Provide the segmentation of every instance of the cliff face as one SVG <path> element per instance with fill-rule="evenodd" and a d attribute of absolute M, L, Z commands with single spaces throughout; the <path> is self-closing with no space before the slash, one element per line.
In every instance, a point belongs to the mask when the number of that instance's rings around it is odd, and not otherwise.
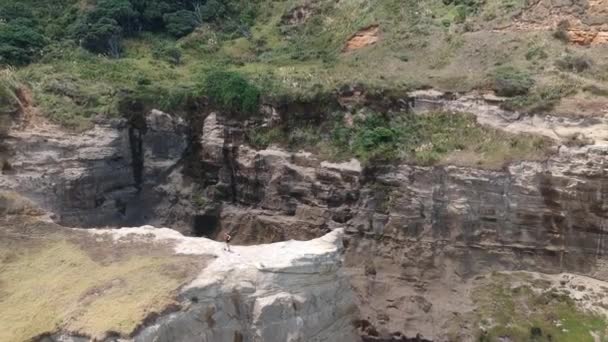
<path fill-rule="evenodd" d="M 182 157 L 187 147 L 186 123 L 159 111 L 152 111 L 139 126 L 121 120 L 99 123 L 91 130 L 81 133 L 69 133 L 54 125 L 41 125 L 23 130 L 12 130 L 3 142 L 6 150 L 10 151 L 8 159 L 9 167 L 0 180 L 0 189 L 15 191 L 33 199 L 46 210 L 55 214 L 55 220 L 63 225 L 91 227 L 126 224 L 135 225 L 151 221 L 143 209 L 158 200 L 155 193 L 145 191 L 161 182 Z"/>
<path fill-rule="evenodd" d="M 516 162 L 501 170 L 486 170 L 452 166 L 420 167 L 406 165 L 381 167 L 364 171 L 357 161 L 339 164 L 323 162 L 306 153 L 289 153 L 274 149 L 256 151 L 246 148 L 239 148 L 230 167 L 223 164 L 223 160 L 203 155 L 204 160 L 220 168 L 219 188 L 235 179 L 236 204 L 225 205 L 220 218 L 221 230 L 236 231 L 235 238 L 240 243 L 256 243 L 262 238 L 279 239 L 294 236 L 304 238 L 324 230 L 345 227 L 348 237 L 346 264 L 356 291 L 363 316 L 379 329 L 414 336 L 418 333 L 434 339 L 445 337 L 457 313 L 471 304 L 453 299 L 462 295 L 457 286 L 479 275 L 502 270 L 525 270 L 551 273 L 572 272 L 607 280 L 605 250 L 606 175 L 605 160 L 608 150 L 603 144 L 579 148 L 560 147 L 557 153 L 544 162 Z M 205 125 L 217 125 L 216 117 L 210 116 Z M 214 141 L 204 141 L 203 146 L 219 148 Z"/>
<path fill-rule="evenodd" d="M 363 168 L 358 161 L 331 164 L 307 152 L 292 153 L 273 147 L 258 151 L 243 144 L 241 124 L 217 113 L 208 114 L 199 132 L 190 132 L 197 140 L 188 145 L 183 122 L 155 111 L 146 118 L 147 130 L 137 131 L 125 123 L 111 126 L 100 126 L 83 137 L 49 138 L 21 131 L 11 135 L 13 171 L 1 179 L 1 185 L 28 195 L 59 215 L 60 221 L 73 224 L 98 225 L 128 222 L 133 212 L 138 220 L 170 225 L 186 233 L 214 238 L 230 231 L 236 244 L 252 244 L 314 238 L 343 227 L 346 233 L 345 265 L 361 315 L 357 325 L 365 339 L 397 339 L 419 335 L 438 340 L 456 336 L 463 340 L 471 339 L 479 328 L 473 319 L 454 320 L 476 307 L 470 298 L 472 281 L 489 272 L 525 270 L 549 273 L 572 272 L 608 281 L 604 241 L 607 187 L 605 161 L 607 152 L 603 120 L 524 117 L 500 110 L 493 99 L 481 97 L 450 98 L 429 92 L 414 94 L 409 103 L 413 112 L 441 109 L 473 112 L 483 124 L 513 132 L 531 132 L 566 141 L 572 132 L 586 132 L 596 143 L 581 147 L 561 145 L 548 160 L 536 162 L 514 162 L 499 171 L 444 165 L 425 167 L 406 165 Z M 302 340 L 333 339 L 351 318 L 346 299 L 331 291 L 346 289 L 345 280 L 333 272 L 311 279 L 305 266 L 286 265 L 282 271 L 266 265 L 265 257 L 283 265 L 283 254 L 268 254 L 257 248 L 261 262 L 252 268 L 241 269 L 240 263 L 248 262 L 243 248 L 241 257 L 232 256 L 205 269 L 219 277 L 184 289 L 184 298 L 197 298 L 187 310 L 164 317 L 138 335 L 141 341 L 164 340 L 253 340 L 273 335 Z M 317 303 L 297 294 L 316 287 L 310 280 L 336 285 L 317 295 Z M 301 245 L 279 244 L 278 250 L 299 249 Z M 255 279 L 241 282 L 236 275 L 242 272 Z M 301 265 L 307 257 L 304 249 L 294 264 Z M 183 155 L 197 166 L 193 169 L 180 160 Z M 235 299 L 232 290 L 222 287 L 231 283 L 239 294 Z M 342 328 L 325 330 L 322 324 L 329 323 Z M 285 294 L 277 293 L 273 286 L 285 288 Z M 261 322 L 277 322 L 264 329 Z M 339 302 L 327 308 L 321 302 Z M 240 271 L 223 273 L 222 269 L 235 269 Z M 198 319 L 216 314 L 213 319 Z M 238 327 L 239 335 L 229 327 Z"/>

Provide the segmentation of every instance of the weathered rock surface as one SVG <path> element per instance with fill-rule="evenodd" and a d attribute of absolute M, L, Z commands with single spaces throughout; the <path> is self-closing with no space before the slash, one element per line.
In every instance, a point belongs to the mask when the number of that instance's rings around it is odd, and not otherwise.
<path fill-rule="evenodd" d="M 52 125 L 44 125 L 40 127 L 21 130 L 11 130 L 4 142 L 10 154 L 7 159 L 11 169 L 2 173 L 0 180 L 0 189 L 15 191 L 33 199 L 42 207 L 56 215 L 56 220 L 66 225 L 79 226 L 89 226 L 135 224 L 149 221 L 143 209 L 158 200 L 151 188 L 160 183 L 179 162 L 187 147 L 186 125 L 183 120 L 158 111 L 153 111 L 145 117 L 145 125 L 141 128 L 132 127 L 122 120 L 98 124 L 91 130 L 81 133 L 70 133 Z"/>
<path fill-rule="evenodd" d="M 514 22 L 512 28 L 523 30 L 554 30 L 560 26 L 566 24 L 566 27 L 561 27 L 567 35 L 568 40 L 572 43 L 582 45 L 596 45 L 608 43 L 608 2 L 605 0 L 533 0 L 527 2 L 527 7 L 523 9 L 522 13 Z"/>
<path fill-rule="evenodd" d="M 290 241 L 267 245 L 244 247 L 231 246 L 230 251 L 224 251 L 222 244 L 194 238 L 185 238 L 165 229 L 161 234 L 165 238 L 182 240 L 176 245 L 176 252 L 188 254 L 213 254 L 217 257 L 195 280 L 181 291 L 181 296 L 190 303 L 186 309 L 159 319 L 154 325 L 145 329 L 135 337 L 135 341 L 286 341 L 353 341 L 357 339 L 351 323 L 357 314 L 348 281 L 340 271 L 342 246 L 341 241 L 342 232 L 337 230 L 321 238 L 305 242 Z M 152 230 L 153 234 L 160 235 L 158 230 Z"/>

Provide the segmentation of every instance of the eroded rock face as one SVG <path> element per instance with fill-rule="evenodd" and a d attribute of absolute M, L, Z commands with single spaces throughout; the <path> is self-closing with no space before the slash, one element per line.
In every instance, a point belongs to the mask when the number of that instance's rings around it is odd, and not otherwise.
<path fill-rule="evenodd" d="M 10 170 L 3 172 L 0 182 L 0 189 L 16 191 L 33 199 L 45 209 L 55 214 L 57 221 L 67 225 L 82 226 L 116 225 L 149 221 L 142 210 L 156 200 L 151 188 L 160 183 L 178 163 L 187 147 L 187 130 L 183 120 L 158 111 L 153 111 L 145 117 L 145 127 L 139 128 L 132 127 L 122 120 L 98 124 L 92 129 L 82 133 L 70 133 L 52 125 L 11 131 L 5 141 L 9 155 Z"/>
<path fill-rule="evenodd" d="M 218 183 L 233 190 L 236 202 L 223 208 L 220 223 L 222 230 L 231 232 L 238 243 L 259 243 L 266 239 L 273 241 L 294 237 L 309 238 L 326 230 L 345 226 L 348 236 L 346 265 L 356 291 L 362 315 L 378 334 L 388 339 L 396 331 L 413 338 L 417 333 L 426 338 L 442 340 L 452 328 L 454 314 L 473 307 L 467 298 L 450 296 L 448 289 L 478 275 L 497 270 L 526 270 L 548 272 L 576 272 L 608 280 L 603 257 L 606 184 L 606 145 L 598 144 L 579 148 L 562 146 L 554 156 L 543 162 L 516 162 L 501 170 L 485 170 L 454 166 L 420 167 L 406 165 L 378 167 L 374 170 L 363 170 L 356 161 L 340 164 L 321 162 L 313 154 L 291 153 L 275 148 L 259 151 L 225 141 L 224 146 L 230 146 L 233 159 L 218 171 Z M 501 129 L 516 130 L 527 125 L 515 115 L 501 111 L 487 99 L 432 100 L 433 96 L 426 100 L 419 94 L 414 112 L 439 109 L 458 110 L 474 109 L 480 120 Z M 568 122 L 536 118 L 552 129 L 530 124 L 529 128 L 553 134 L 592 127 Z M 603 144 L 604 134 L 598 129 L 595 138 Z"/>

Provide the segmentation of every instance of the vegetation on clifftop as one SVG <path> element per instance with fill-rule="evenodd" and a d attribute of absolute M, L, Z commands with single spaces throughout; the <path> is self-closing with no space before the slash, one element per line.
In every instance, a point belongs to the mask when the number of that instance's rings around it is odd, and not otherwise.
<path fill-rule="evenodd" d="M 272 144 L 279 144 L 295 150 L 304 149 L 315 152 L 325 158 L 341 160 L 357 158 L 367 164 L 402 161 L 426 165 L 431 165 L 440 163 L 489 168 L 501 168 L 506 162 L 525 159 L 529 160 L 545 158 L 551 144 L 549 140 L 538 136 L 510 134 L 479 125 L 473 115 L 441 112 L 424 115 L 402 113 L 382 114 L 370 112 L 357 114 L 354 118 L 351 114 L 335 113 L 332 119 L 321 125 L 310 125 L 295 123 L 293 127 L 273 128 L 259 128 L 249 133 L 249 143 L 259 148 L 264 148 Z"/>
<path fill-rule="evenodd" d="M 357 84 L 366 89 L 402 94 L 409 90 L 429 87 L 447 91 L 492 90 L 509 98 L 503 108 L 529 113 L 553 110 L 563 98 L 578 96 L 591 103 L 605 101 L 608 78 L 608 65 L 601 57 L 608 51 L 606 46 L 577 47 L 555 38 L 552 31 L 496 29 L 514 21 L 526 8 L 526 0 L 372 0 L 334 1 L 152 0 L 20 1 L 0 0 L 0 41 L 0 63 L 16 66 L 15 77 L 32 89 L 35 103 L 50 120 L 76 130 L 89 128 L 94 118 L 121 115 L 121 103 L 135 99 L 146 105 L 173 113 L 198 112 L 207 104 L 249 116 L 265 103 L 306 103 L 323 96 L 335 95 L 340 86 Z M 366 133 L 365 139 L 348 149 L 365 159 L 380 151 L 369 152 L 369 140 L 392 140 L 390 131 L 378 128 Z M 350 38 L 363 28 L 379 27 L 373 45 L 350 51 L 345 48 Z M 302 126 L 290 134 L 304 136 Z M 428 160 L 437 160 L 436 152 L 429 152 Z M 387 148 L 393 143 L 383 142 L 380 146 Z"/>

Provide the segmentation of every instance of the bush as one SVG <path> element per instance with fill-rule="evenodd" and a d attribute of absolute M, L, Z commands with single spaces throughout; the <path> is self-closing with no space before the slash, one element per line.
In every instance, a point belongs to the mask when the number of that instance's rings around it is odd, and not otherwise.
<path fill-rule="evenodd" d="M 496 70 L 495 71 L 492 76 L 492 87 L 498 96 L 503 96 L 510 97 L 527 94 L 534 84 L 534 81 L 528 73 L 517 70 L 511 67 L 504 67 Z"/>
<path fill-rule="evenodd" d="M 0 136 L 3 136 L 7 132 L 10 127 L 12 119 L 12 115 L 16 114 L 21 109 L 20 101 L 16 93 L 20 85 L 11 70 L 2 70 L 0 73 Z"/>
<path fill-rule="evenodd" d="M 194 12 L 185 10 L 181 10 L 176 12 L 164 15 L 163 17 L 167 31 L 171 34 L 176 37 L 181 37 L 186 35 L 192 32 L 196 27 L 196 18 Z"/>
<path fill-rule="evenodd" d="M 181 64 L 182 57 L 182 53 L 181 49 L 174 44 L 160 44 L 153 49 L 152 54 L 155 59 L 161 60 L 165 60 L 173 65 L 177 65 Z"/>
<path fill-rule="evenodd" d="M 501 106 L 503 109 L 513 111 L 521 111 L 527 113 L 547 112 L 553 109 L 558 102 L 563 98 L 576 92 L 576 86 L 565 84 L 553 84 L 555 85 L 539 87 L 529 94 L 521 96 L 514 97 L 504 102 Z"/>
<path fill-rule="evenodd" d="M 591 68 L 593 66 L 593 62 L 590 58 L 586 56 L 582 56 L 566 55 L 555 62 L 556 65 L 560 70 L 565 71 L 580 73 Z"/>
<path fill-rule="evenodd" d="M 32 28 L 18 24 L 10 23 L 0 23 L 0 64 L 23 65 L 30 63 L 38 57 L 42 48 L 46 45 L 46 38 Z"/>
<path fill-rule="evenodd" d="M 128 0 L 98 0 L 95 8 L 87 14 L 87 22 L 91 23 L 94 22 L 98 22 L 105 18 L 115 20 L 121 28 L 126 34 L 134 34 L 139 30 L 140 24 L 140 13 L 134 9 L 133 4 Z"/>
<path fill-rule="evenodd" d="M 231 112 L 248 113 L 254 113 L 258 110 L 261 93 L 258 88 L 241 75 L 235 72 L 220 71 L 216 71 L 207 76 L 204 87 L 209 98 L 212 103 L 220 108 Z"/>

